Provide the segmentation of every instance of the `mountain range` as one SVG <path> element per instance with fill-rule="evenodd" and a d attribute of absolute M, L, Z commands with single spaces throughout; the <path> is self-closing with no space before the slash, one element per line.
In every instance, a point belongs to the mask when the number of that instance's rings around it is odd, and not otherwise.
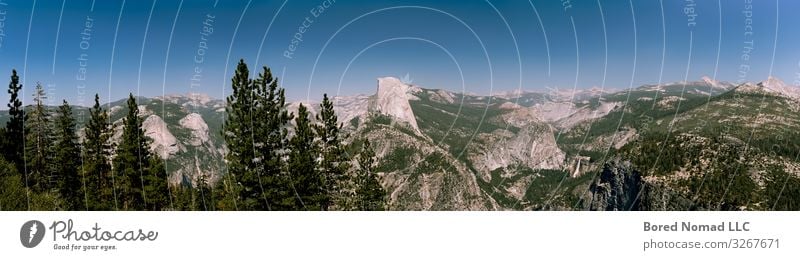
<path fill-rule="evenodd" d="M 377 78 L 377 91 L 370 95 L 342 96 L 333 99 L 338 119 L 347 135 L 345 143 L 351 144 L 369 139 L 375 149 L 381 183 L 388 192 L 390 208 L 398 210 L 524 210 L 539 209 L 562 210 L 752 210 L 777 208 L 797 198 L 797 189 L 786 185 L 800 176 L 800 134 L 800 89 L 771 77 L 762 82 L 737 84 L 716 81 L 706 77 L 696 81 L 648 85 L 622 90 L 593 89 L 554 90 L 539 92 L 513 91 L 486 96 L 426 88 L 391 77 Z M 225 115 L 225 102 L 202 94 L 187 94 L 158 97 L 137 97 L 144 120 L 145 134 L 153 140 L 150 149 L 165 160 L 171 183 L 189 185 L 202 173 L 213 182 L 225 174 L 225 143 L 220 133 Z M 127 111 L 124 99 L 103 105 L 109 111 L 116 130 L 112 141 L 119 141 L 122 118 Z M 88 108 L 75 107 L 80 129 L 82 125 L 81 115 L 88 117 Z M 287 104 L 288 111 L 295 111 L 301 102 Z M 318 110 L 319 104 L 311 102 L 311 114 Z M 8 119 L 4 110 L 0 120 Z"/>

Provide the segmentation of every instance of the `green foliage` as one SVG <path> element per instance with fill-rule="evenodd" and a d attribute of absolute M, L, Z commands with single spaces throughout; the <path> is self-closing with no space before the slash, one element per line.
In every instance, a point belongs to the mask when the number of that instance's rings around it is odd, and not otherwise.
<path fill-rule="evenodd" d="M 738 210 L 746 208 L 759 200 L 756 196 L 758 185 L 753 179 L 749 171 L 752 167 L 745 162 L 754 156 L 753 152 L 747 152 L 744 144 L 730 141 L 730 136 L 724 135 L 712 135 L 705 132 L 701 136 L 690 134 L 670 134 L 655 132 L 640 138 L 640 139 L 625 146 L 622 151 L 626 158 L 630 159 L 635 169 L 645 175 L 664 176 L 669 176 L 679 171 L 692 171 L 693 168 L 703 164 L 701 174 L 692 174 L 688 180 L 679 180 L 674 187 L 684 187 L 693 201 L 691 209 L 704 210 Z M 715 131 L 709 129 L 705 131 Z"/>
<path fill-rule="evenodd" d="M 534 170 L 524 166 L 508 166 L 510 167 L 496 169 L 490 172 L 488 182 L 478 178 L 478 185 L 485 191 L 502 207 L 520 210 L 530 208 L 538 210 L 555 208 L 559 209 L 564 208 L 569 208 L 577 202 L 578 196 L 574 194 L 582 187 L 586 187 L 591 178 L 589 174 L 576 178 L 571 178 L 568 172 L 561 170 L 539 169 Z M 509 194 L 508 190 L 516 186 L 520 182 L 529 182 L 521 198 L 517 198 Z"/>
<path fill-rule="evenodd" d="M 0 211 L 13 211 L 34 210 L 39 211 L 62 210 L 70 210 L 64 204 L 58 192 L 48 191 L 35 192 L 31 189 L 26 188 L 21 176 L 16 170 L 13 164 L 0 158 Z"/>
<path fill-rule="evenodd" d="M 356 128 L 360 125 L 360 121 L 359 117 L 354 117 L 349 121 L 349 125 L 353 128 L 355 129 Z"/>
<path fill-rule="evenodd" d="M 468 105 L 457 103 L 445 103 L 428 100 L 423 97 L 422 100 L 411 100 L 410 104 L 414 112 L 421 131 L 438 143 L 445 144 L 450 154 L 462 160 L 466 160 L 465 156 L 461 156 L 468 148 L 470 141 L 475 142 L 479 140 L 473 138 L 473 134 L 484 133 L 491 133 L 496 130 L 508 130 L 515 133 L 521 130 L 514 126 L 506 124 L 503 120 L 498 120 L 497 117 L 505 112 L 499 105 L 482 101 L 480 105 Z"/>
<path fill-rule="evenodd" d="M 174 208 L 173 203 L 173 195 L 170 188 L 164 160 L 154 154 L 150 154 L 149 163 L 144 178 L 144 184 L 145 206 L 144 210 L 161 210 Z"/>
<path fill-rule="evenodd" d="M 797 157 L 800 152 L 800 135 L 793 131 L 787 129 L 782 132 L 777 132 L 773 134 L 767 135 L 754 136 L 752 141 L 750 142 L 751 148 L 757 149 L 763 153 L 773 157 L 796 158 L 793 160 L 797 161 Z"/>
<path fill-rule="evenodd" d="M 346 208 L 350 206 L 349 198 L 353 197 L 352 193 L 353 185 L 351 176 L 347 174 L 350 167 L 341 139 L 342 135 L 340 132 L 341 125 L 337 123 L 338 119 L 335 113 L 333 103 L 325 93 L 322 102 L 320 105 L 320 111 L 316 118 L 318 123 L 314 125 L 315 134 L 318 138 L 318 144 L 321 160 L 319 164 L 319 171 L 322 176 L 323 188 L 322 200 L 321 202 L 323 210 L 328 210 L 334 203 L 340 208 Z"/>
<path fill-rule="evenodd" d="M 389 152 L 386 156 L 384 156 L 374 171 L 381 172 L 389 172 L 397 170 L 405 170 L 411 165 L 412 161 L 412 157 L 416 152 L 416 148 L 410 147 L 399 146 Z"/>
<path fill-rule="evenodd" d="M 365 167 L 360 167 L 358 178 L 350 166 L 351 162 L 342 141 L 346 136 L 342 134 L 332 101 L 325 95 L 315 123 L 306 106 L 301 105 L 296 118 L 287 111 L 284 91 L 266 66 L 257 79 L 251 81 L 246 64 L 241 61 L 232 80 L 234 92 L 228 99 L 224 129 L 219 132 L 228 145 L 227 165 L 230 172 L 213 185 L 203 174 L 194 180 L 183 180 L 184 185 L 169 187 L 165 162 L 149 150 L 151 140 L 145 136 L 136 98 L 130 94 L 125 108 L 112 116 L 100 106 L 99 95 L 95 95 L 95 105 L 87 111 L 92 116 L 83 126 L 84 137 L 79 147 L 77 129 L 82 126 L 73 117 L 74 110 L 65 100 L 52 118 L 43 101 L 46 97 L 40 85 L 34 95 L 35 104 L 25 118 L 17 94 L 20 89 L 15 71 L 10 86 L 12 113 L 7 128 L 2 128 L 4 155 L 14 159 L 15 154 L 9 154 L 15 144 L 7 140 L 17 131 L 21 134 L 16 140 L 21 142 L 23 129 L 15 130 L 15 125 L 26 126 L 25 146 L 32 186 L 28 188 L 14 162 L 7 162 L 0 158 L 0 210 L 215 210 L 318 210 L 339 209 L 382 210 L 386 208 L 386 194 L 373 171 L 374 153 L 368 145 L 359 159 Z M 110 140 L 113 134 L 111 121 L 122 120 L 121 140 L 115 145 Z M 289 122 L 295 120 L 293 135 L 289 138 Z M 175 124 L 176 116 L 164 115 L 165 120 Z M 191 134 L 176 130 L 177 135 Z M 170 108 L 180 112 L 181 106 Z"/>
<path fill-rule="evenodd" d="M 739 210 L 744 209 L 757 199 L 755 195 L 757 185 L 750 176 L 746 173 L 746 169 L 737 163 L 731 168 L 716 169 L 716 168 L 700 176 L 693 176 L 689 182 L 689 187 L 695 194 L 693 209 L 708 210 Z"/>
<path fill-rule="evenodd" d="M 141 121 L 138 116 L 138 104 L 131 93 L 127 102 L 128 114 L 123 120 L 123 131 L 122 138 L 116 148 L 116 155 L 113 162 L 114 175 L 116 179 L 114 185 L 120 198 L 119 203 L 122 210 L 132 210 L 144 208 L 146 195 L 144 192 L 144 177 L 148 162 L 150 151 L 144 146 L 147 145 L 145 136 L 141 128 Z"/>
<path fill-rule="evenodd" d="M 85 128 L 85 137 L 83 141 L 84 152 L 84 169 L 82 179 L 83 185 L 84 203 L 87 210 L 109 210 L 118 208 L 113 188 L 111 168 L 109 161 L 112 147 L 109 140 L 112 135 L 112 129 L 108 121 L 108 113 L 99 105 L 99 95 L 95 95 L 95 104 L 90 110 L 91 117 Z"/>
<path fill-rule="evenodd" d="M 27 191 L 23 182 L 21 175 L 17 172 L 16 167 L 13 163 L 8 162 L 2 158 L 0 158 L 0 210 L 7 211 L 15 211 L 28 210 L 28 204 L 29 204 Z"/>
<path fill-rule="evenodd" d="M 656 96 L 655 92 L 645 91 L 632 91 L 615 94 L 604 99 L 608 102 L 622 102 L 623 106 L 612 111 L 607 115 L 599 119 L 588 122 L 585 128 L 577 127 L 571 131 L 576 133 L 567 132 L 561 140 L 557 140 L 561 143 L 581 143 L 585 140 L 592 140 L 601 136 L 613 134 L 625 127 L 634 128 L 642 132 L 655 127 L 651 124 L 660 119 L 663 121 L 669 123 L 672 116 L 701 107 L 708 102 L 708 96 L 687 93 L 675 92 Z M 667 108 L 658 107 L 657 103 L 667 98 L 682 97 L 685 99 L 680 102 L 680 107 L 676 101 L 671 107 Z M 638 99 L 641 98 L 654 98 L 650 100 Z"/>
<path fill-rule="evenodd" d="M 64 205 L 59 193 L 51 191 L 35 192 L 31 191 L 29 194 L 30 198 L 30 210 L 39 211 L 52 211 L 65 210 Z"/>
<path fill-rule="evenodd" d="M 253 127 L 254 134 L 252 148 L 256 150 L 257 168 L 256 175 L 244 175 L 241 181 L 243 187 L 241 196 L 244 200 L 247 208 L 274 210 L 291 209 L 293 205 L 286 205 L 287 198 L 291 198 L 293 193 L 286 185 L 285 162 L 285 157 L 288 144 L 288 130 L 287 126 L 293 117 L 285 108 L 286 104 L 285 91 L 278 86 L 278 79 L 273 76 L 269 68 L 263 66 L 263 71 L 252 83 L 255 90 L 253 113 L 255 115 L 250 123 Z"/>
<path fill-rule="evenodd" d="M 764 210 L 795 211 L 800 210 L 800 201 L 797 200 L 800 198 L 800 178 L 785 172 L 785 170 L 778 166 L 774 166 L 769 168 L 766 174 L 764 189 L 762 193 L 765 200 Z"/>
<path fill-rule="evenodd" d="M 114 174 L 117 178 L 115 184 L 119 198 L 119 205 L 122 210 L 161 210 L 169 205 L 169 195 L 170 191 L 166 181 L 167 176 L 162 161 L 151 153 L 149 149 L 151 141 L 144 134 L 142 127 L 143 120 L 139 117 L 138 104 L 131 93 L 127 102 L 128 114 L 123 120 L 123 131 L 120 143 L 118 144 L 113 162 Z"/>
<path fill-rule="evenodd" d="M 202 175 L 197 177 L 195 181 L 196 185 L 192 187 L 192 196 L 194 203 L 192 209 L 206 211 L 214 209 L 214 200 L 213 191 L 209 182 L 206 177 L 207 176 Z"/>
<path fill-rule="evenodd" d="M 622 151 L 631 159 L 633 164 L 637 166 L 637 170 L 645 174 L 662 175 L 669 174 L 683 166 L 689 158 L 697 158 L 696 149 L 687 150 L 682 149 L 682 145 L 688 144 L 682 141 L 690 142 L 692 140 L 685 140 L 685 138 L 676 137 L 672 134 L 662 133 L 658 132 L 647 135 L 637 140 L 631 145 L 624 147 L 632 150 L 626 150 Z"/>
<path fill-rule="evenodd" d="M 61 196 L 64 200 L 66 209 L 71 210 L 77 210 L 84 209 L 84 199 L 81 192 L 82 187 L 80 169 L 80 149 L 76 132 L 76 124 L 72 114 L 72 110 L 66 100 L 64 100 L 62 106 L 59 107 L 55 119 L 55 140 L 54 144 L 55 152 L 54 164 L 58 166 L 58 173 L 59 177 L 58 186 Z"/>
<path fill-rule="evenodd" d="M 392 120 L 391 117 L 385 115 L 379 114 L 375 114 L 377 115 L 373 115 L 370 121 L 370 122 L 381 125 L 386 125 L 388 126 L 392 124 Z"/>
<path fill-rule="evenodd" d="M 239 191 L 238 189 L 239 185 L 235 185 L 230 182 L 235 178 L 223 178 L 214 186 L 212 195 L 213 207 L 218 210 L 229 211 L 238 210 L 238 204 L 236 201 Z"/>
<path fill-rule="evenodd" d="M 25 147 L 25 159 L 26 163 L 24 170 L 27 177 L 27 181 L 28 187 L 32 188 L 34 192 L 41 192 L 49 190 L 56 187 L 55 168 L 53 161 L 54 154 L 52 153 L 53 139 L 52 141 L 53 134 L 49 112 L 45 107 L 44 103 L 47 97 L 41 85 L 37 84 L 33 97 L 35 104 L 33 108 L 25 117 L 26 138 Z"/>
<path fill-rule="evenodd" d="M 300 105 L 297 117 L 287 112 L 284 89 L 278 87 L 278 79 L 274 78 L 269 68 L 265 67 L 256 80 L 250 80 L 247 65 L 241 60 L 232 79 L 233 93 L 227 98 L 226 117 L 222 134 L 227 144 L 229 152 L 226 156 L 228 173 L 215 187 L 213 194 L 215 208 L 226 210 L 326 210 L 335 207 L 345 209 L 351 204 L 353 189 L 349 175 L 349 161 L 341 141 L 343 137 L 331 102 L 325 94 L 316 123 L 312 123 L 307 107 Z M 291 119 L 295 120 L 293 135 L 289 138 L 288 126 Z M 185 195 L 191 193 L 181 193 L 182 198 L 196 197 Z"/>
<path fill-rule="evenodd" d="M 356 178 L 356 189 L 355 193 L 356 197 L 356 209 L 363 211 L 376 211 L 385 210 L 387 206 L 386 192 L 380 184 L 374 172 L 375 154 L 368 140 L 365 140 L 362 146 L 362 150 L 358 156 L 358 172 Z"/>
<path fill-rule="evenodd" d="M 296 194 L 295 205 L 296 209 L 313 210 L 321 210 L 326 200 L 324 181 L 324 176 L 316 168 L 318 153 L 320 148 L 314 141 L 316 137 L 311 124 L 308 111 L 304 105 L 300 104 L 295 121 L 294 136 L 290 139 L 289 168 L 289 175 L 290 183 Z"/>
<path fill-rule="evenodd" d="M 239 205 L 244 210 L 251 210 L 256 208 L 258 201 L 262 199 L 258 194 L 257 185 L 251 185 L 259 180 L 256 169 L 255 139 L 253 110 L 254 100 L 254 94 L 252 81 L 249 77 L 249 70 L 243 60 L 240 60 L 232 80 L 233 93 L 227 99 L 226 116 L 222 134 L 227 144 L 228 152 L 225 158 L 228 163 L 228 173 L 226 177 L 233 191 L 225 194 L 230 195 L 235 208 L 240 209 Z"/>
<path fill-rule="evenodd" d="M 19 84 L 19 79 L 16 70 L 12 70 L 12 74 L 8 92 L 10 95 L 10 99 L 8 104 L 10 120 L 7 121 L 2 142 L 3 157 L 7 159 L 10 163 L 14 164 L 18 172 L 24 173 L 23 151 L 25 142 L 24 131 L 24 110 L 22 107 L 22 102 L 19 98 L 19 92 L 23 86 Z"/>

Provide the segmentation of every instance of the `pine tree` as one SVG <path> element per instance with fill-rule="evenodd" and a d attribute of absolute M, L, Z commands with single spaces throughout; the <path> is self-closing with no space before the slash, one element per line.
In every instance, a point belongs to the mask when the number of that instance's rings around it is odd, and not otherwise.
<path fill-rule="evenodd" d="M 139 210 L 145 208 L 145 201 L 147 196 L 144 190 L 144 176 L 148 174 L 147 172 L 149 161 L 149 151 L 146 147 L 146 138 L 141 128 L 138 106 L 134 97 L 131 93 L 127 102 L 128 113 L 123 120 L 123 131 L 121 139 L 116 148 L 116 155 L 113 160 L 113 173 L 116 179 L 115 186 L 118 192 L 120 207 L 124 210 Z"/>
<path fill-rule="evenodd" d="M 146 195 L 145 206 L 145 210 L 152 210 L 156 211 L 174 207 L 172 200 L 172 196 L 170 187 L 168 183 L 168 175 L 166 171 L 165 162 L 160 157 L 148 152 L 149 158 L 142 158 L 147 159 L 148 163 L 144 178 L 144 194 Z M 142 149 L 147 150 L 150 140 L 147 138 L 147 145 Z"/>
<path fill-rule="evenodd" d="M 211 187 L 209 183 L 208 179 L 205 175 L 201 174 L 195 179 L 194 185 L 191 190 L 192 191 L 193 209 L 196 210 L 206 211 L 213 210 L 213 205 L 215 205 L 213 198 Z"/>
<path fill-rule="evenodd" d="M 226 197 L 224 205 L 228 207 L 224 209 L 251 210 L 257 208 L 258 200 L 263 200 L 258 185 L 258 176 L 256 172 L 256 166 L 255 145 L 253 127 L 253 114 L 254 94 L 252 81 L 249 77 L 249 71 L 244 60 L 240 60 L 232 80 L 233 93 L 227 97 L 226 117 L 223 126 L 222 134 L 227 144 L 228 152 L 225 157 L 228 169 L 225 181 L 224 193 Z"/>
<path fill-rule="evenodd" d="M 85 166 L 82 178 L 84 199 L 86 206 L 88 210 L 106 210 L 117 209 L 116 200 L 112 187 L 111 166 L 109 162 L 110 154 L 112 148 L 109 140 L 112 135 L 112 129 L 109 123 L 107 111 L 102 108 L 99 103 L 99 95 L 95 95 L 95 105 L 90 110 L 91 117 L 85 128 L 85 137 L 83 141 Z"/>
<path fill-rule="evenodd" d="M 44 103 L 47 97 L 41 85 L 37 84 L 33 97 L 35 104 L 31 111 L 25 117 L 26 136 L 25 157 L 29 186 L 36 192 L 43 192 L 55 187 L 56 178 L 53 175 L 54 171 L 53 156 L 52 150 L 53 142 L 52 138 L 53 134 L 51 126 L 49 112 L 46 108 Z"/>
<path fill-rule="evenodd" d="M 340 137 L 340 130 L 341 126 L 335 113 L 333 102 L 324 94 L 319 113 L 316 117 L 318 124 L 314 126 L 316 135 L 319 139 L 320 155 L 321 155 L 320 169 L 323 179 L 322 209 L 327 210 L 335 203 L 340 208 L 345 208 L 350 204 L 348 201 L 352 196 L 352 181 L 350 177 L 347 173 L 349 166 L 349 161 L 343 148 Z"/>
<path fill-rule="evenodd" d="M 357 186 L 356 191 L 357 205 L 357 209 L 363 211 L 386 210 L 386 192 L 378 181 L 374 173 L 374 158 L 375 154 L 369 141 L 365 139 L 362 150 L 358 156 L 358 162 L 359 168 L 356 182 Z"/>
<path fill-rule="evenodd" d="M 295 204 L 295 209 L 310 210 L 321 210 L 325 200 L 324 189 L 323 176 L 316 168 L 317 162 L 318 148 L 314 143 L 315 135 L 309 117 L 308 109 L 300 103 L 295 121 L 294 136 L 290 139 L 289 170 L 290 185 L 293 189 L 296 195 Z"/>
<path fill-rule="evenodd" d="M 62 197 L 66 203 L 65 208 L 69 210 L 75 210 L 84 209 L 84 199 L 81 193 L 81 189 L 82 185 L 80 173 L 80 164 L 78 159 L 81 155 L 76 132 L 76 124 L 70 106 L 65 99 L 59 108 L 55 120 L 55 155 L 54 162 L 59 168 L 58 173 L 59 177 L 58 186 Z"/>
<path fill-rule="evenodd" d="M 284 156 L 288 141 L 288 133 L 287 126 L 294 115 L 288 113 L 285 107 L 286 102 L 284 89 L 278 87 L 278 79 L 273 77 L 270 69 L 265 66 L 259 76 L 254 82 L 255 94 L 254 101 L 256 105 L 254 109 L 254 139 L 258 162 L 257 167 L 259 190 L 263 190 L 262 199 L 259 204 L 258 209 L 274 210 L 291 209 L 293 205 L 287 205 L 285 201 L 291 201 L 292 192 L 286 185 Z"/>
<path fill-rule="evenodd" d="M 23 86 L 19 84 L 19 79 L 16 70 L 12 70 L 12 74 L 8 92 L 10 95 L 10 100 L 8 104 L 10 120 L 7 121 L 3 141 L 3 155 L 9 163 L 12 163 L 15 167 L 18 173 L 24 173 L 24 168 L 23 151 L 25 142 L 24 131 L 24 111 L 21 100 L 19 98 L 19 92 Z"/>
<path fill-rule="evenodd" d="M 143 120 L 139 116 L 139 109 L 134 97 L 131 93 L 127 102 L 128 113 L 123 120 L 123 131 L 120 142 L 117 147 L 113 165 L 114 173 L 117 178 L 116 184 L 122 209 L 129 210 L 161 210 L 168 205 L 170 191 L 166 181 L 167 178 L 163 162 L 149 151 L 150 141 L 144 134 L 142 127 Z"/>

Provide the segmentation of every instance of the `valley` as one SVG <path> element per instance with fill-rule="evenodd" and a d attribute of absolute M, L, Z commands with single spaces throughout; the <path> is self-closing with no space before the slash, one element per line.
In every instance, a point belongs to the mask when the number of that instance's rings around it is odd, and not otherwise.
<path fill-rule="evenodd" d="M 517 91 L 490 96 L 483 96 L 426 88 L 391 77 L 377 78 L 375 93 L 333 98 L 334 109 L 345 134 L 346 152 L 351 153 L 367 139 L 375 149 L 377 175 L 388 196 L 390 210 L 792 210 L 800 209 L 794 199 L 800 197 L 800 134 L 800 88 L 788 85 L 775 78 L 756 83 L 733 84 L 714 81 L 705 77 L 697 81 L 642 86 L 634 89 L 612 91 L 596 89 L 538 92 Z M 149 149 L 165 161 L 170 184 L 192 186 L 200 176 L 215 184 L 226 174 L 225 155 L 228 151 L 221 134 L 226 102 L 197 93 L 150 98 L 138 97 L 145 135 L 153 140 Z M 127 111 L 122 100 L 105 104 L 117 133 L 110 141 L 119 140 L 122 120 Z M 296 115 L 300 102 L 287 103 L 286 109 Z M 312 119 L 319 109 L 319 103 L 307 104 Z M 75 107 L 76 115 L 89 108 Z"/>

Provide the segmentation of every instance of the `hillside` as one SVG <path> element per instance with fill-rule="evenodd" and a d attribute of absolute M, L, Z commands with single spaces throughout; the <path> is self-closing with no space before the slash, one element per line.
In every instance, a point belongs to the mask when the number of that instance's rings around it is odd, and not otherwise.
<path fill-rule="evenodd" d="M 798 188 L 786 184 L 800 182 L 800 134 L 800 90 L 772 77 L 763 82 L 736 85 L 704 78 L 697 81 L 668 83 L 615 91 L 597 89 L 538 92 L 510 92 L 487 97 L 407 84 L 394 77 L 377 78 L 376 91 L 370 95 L 345 96 L 333 98 L 336 114 L 346 133 L 347 150 L 353 152 L 368 138 L 375 148 L 381 185 L 388 191 L 390 208 L 396 210 L 519 210 L 544 209 L 567 210 L 721 210 L 798 209 L 793 199 L 799 197 Z M 165 160 L 171 183 L 188 185 L 199 176 L 207 176 L 213 183 L 225 174 L 225 144 L 220 134 L 226 103 L 198 93 L 139 99 L 146 135 L 153 140 L 151 149 Z M 118 131 L 125 112 L 124 100 L 105 104 Z M 287 104 L 288 111 L 296 112 L 299 101 Z M 312 102 L 310 109 L 313 118 L 320 105 Z M 86 108 L 76 107 L 76 114 L 86 113 Z M 118 133 L 111 141 L 120 140 Z"/>

